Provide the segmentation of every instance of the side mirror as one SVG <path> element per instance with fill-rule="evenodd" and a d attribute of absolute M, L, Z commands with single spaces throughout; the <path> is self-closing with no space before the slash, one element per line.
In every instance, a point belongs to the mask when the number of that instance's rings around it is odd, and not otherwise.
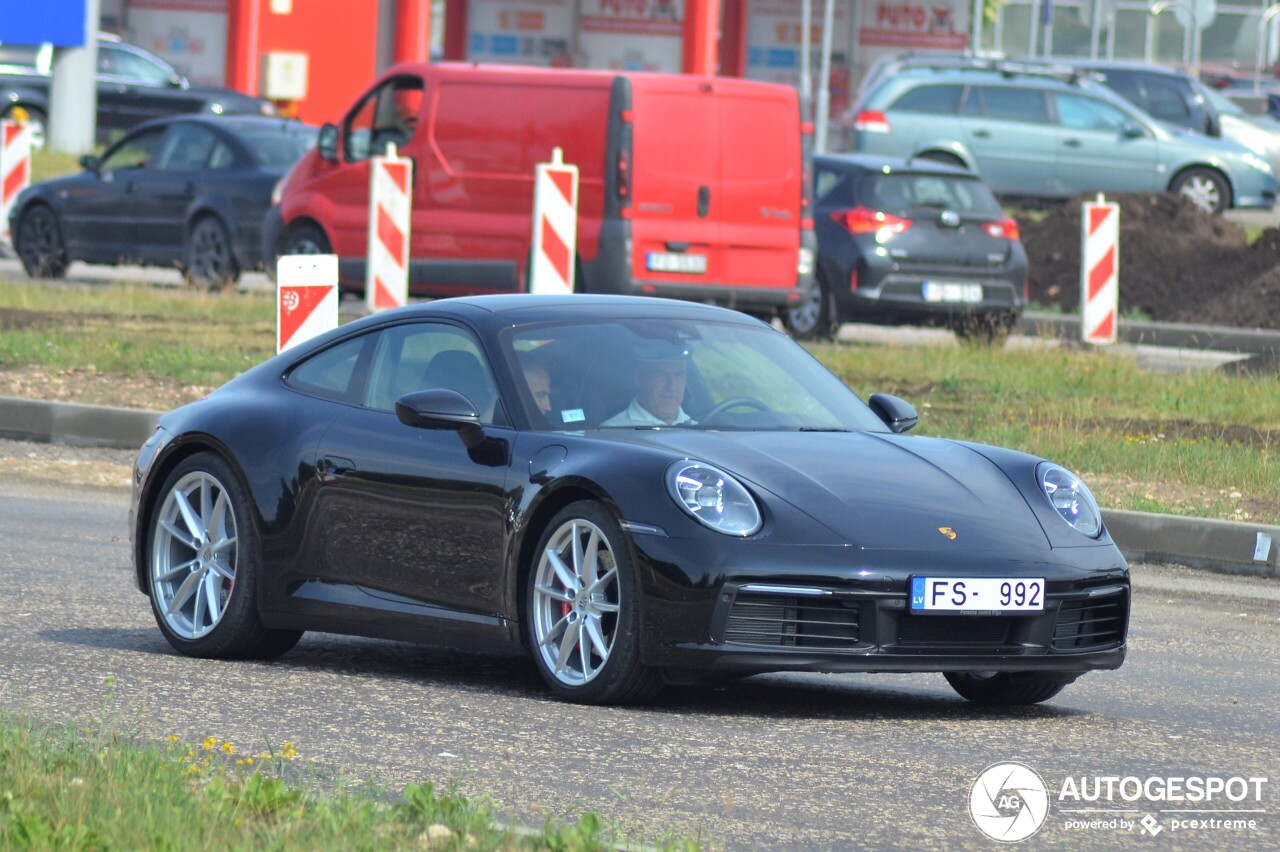
<path fill-rule="evenodd" d="M 96 156 L 90 155 L 82 155 L 79 160 L 80 166 L 85 170 L 97 173 L 100 167 L 100 161 Z"/>
<path fill-rule="evenodd" d="M 338 162 L 338 140 L 339 132 L 337 126 L 331 123 L 326 123 L 320 129 L 317 141 L 317 149 L 322 159 L 331 162 Z"/>
<path fill-rule="evenodd" d="M 189 89 L 190 84 L 188 79 L 184 76 L 176 73 L 170 76 L 169 81 L 170 87 L 185 90 Z"/>
<path fill-rule="evenodd" d="M 1142 138 L 1147 135 L 1145 130 L 1141 125 L 1134 121 L 1128 121 L 1123 125 L 1122 132 L 1123 137 L 1131 139 L 1136 138 Z"/>
<path fill-rule="evenodd" d="M 434 389 L 408 393 L 397 400 L 395 408 L 398 419 L 406 425 L 417 428 L 455 430 L 469 450 L 478 448 L 485 440 L 485 435 L 478 411 L 468 399 L 455 391 L 446 389 Z"/>
<path fill-rule="evenodd" d="M 873 395 L 868 399 L 868 404 L 871 409 L 889 428 L 893 433 L 905 433 L 918 424 L 918 415 L 913 406 L 898 397 L 886 394 L 878 393 Z"/>

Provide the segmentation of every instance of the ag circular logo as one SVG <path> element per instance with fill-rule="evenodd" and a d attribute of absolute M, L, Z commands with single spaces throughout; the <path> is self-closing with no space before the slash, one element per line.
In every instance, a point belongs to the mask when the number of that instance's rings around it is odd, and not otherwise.
<path fill-rule="evenodd" d="M 971 789 L 969 805 L 970 813 L 976 827 L 990 838 L 1002 842 L 1018 842 L 1033 835 L 1044 825 L 1049 809 L 1049 796 L 1045 783 L 1036 771 L 1020 763 L 1006 762 L 991 765 L 978 776 Z"/>

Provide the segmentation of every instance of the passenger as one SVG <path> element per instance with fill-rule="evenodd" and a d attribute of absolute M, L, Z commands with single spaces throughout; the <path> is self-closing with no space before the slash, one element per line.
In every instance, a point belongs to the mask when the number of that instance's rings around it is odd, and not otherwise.
<path fill-rule="evenodd" d="M 531 363 L 523 366 L 523 372 L 532 397 L 540 412 L 544 415 L 549 414 L 552 406 L 551 399 L 551 382 L 549 372 L 542 364 Z"/>
<path fill-rule="evenodd" d="M 682 408 L 686 385 L 689 351 L 677 343 L 658 343 L 646 347 L 640 354 L 635 373 L 636 393 L 627 408 L 602 422 L 601 427 L 624 427 L 690 424 L 695 422 Z"/>

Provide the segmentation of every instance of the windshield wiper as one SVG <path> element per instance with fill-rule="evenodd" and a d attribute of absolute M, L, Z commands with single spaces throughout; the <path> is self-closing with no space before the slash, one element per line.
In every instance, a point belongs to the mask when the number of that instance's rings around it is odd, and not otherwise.
<path fill-rule="evenodd" d="M 836 433 L 847 433 L 853 431 L 848 429 L 836 427 L 799 427 L 797 431 L 802 432 L 813 432 Z"/>

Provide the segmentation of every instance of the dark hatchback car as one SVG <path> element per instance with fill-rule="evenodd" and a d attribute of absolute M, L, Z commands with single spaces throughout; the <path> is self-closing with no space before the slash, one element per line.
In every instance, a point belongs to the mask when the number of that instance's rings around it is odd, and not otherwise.
<path fill-rule="evenodd" d="M 295 121 L 262 117 L 188 117 L 154 120 L 134 130 L 99 157 L 82 157 L 83 172 L 34 184 L 19 196 L 9 216 L 15 249 L 28 275 L 38 278 L 60 278 L 71 261 L 105 264 L 134 263 L 180 267 L 192 284 L 213 288 L 234 284 L 241 271 L 262 267 L 262 226 L 275 184 L 315 141 L 318 130 Z"/>
<path fill-rule="evenodd" d="M 819 245 L 818 276 L 820 290 L 788 313 L 788 328 L 801 337 L 830 337 L 840 322 L 945 326 L 962 336 L 998 341 L 1010 329 L 1026 306 L 1027 259 L 1015 220 L 1005 215 L 992 193 L 976 174 L 960 167 L 920 158 L 909 160 L 850 154 L 814 156 L 814 222 Z"/>
<path fill-rule="evenodd" d="M 271 102 L 225 88 L 193 85 L 161 58 L 114 36 L 104 34 L 99 36 L 97 82 L 97 129 L 99 138 L 105 140 L 144 121 L 155 118 L 187 113 L 274 115 L 275 109 Z M 42 145 L 48 116 L 53 48 L 50 44 L 36 45 L 0 44 L 0 117 L 6 117 L 17 107 L 26 111 L 37 146 Z"/>
<path fill-rule="evenodd" d="M 880 394 L 863 401 L 787 335 L 743 314 L 710 306 L 643 297 L 506 295 L 440 300 L 381 313 L 343 325 L 252 368 L 202 400 L 165 415 L 137 458 L 130 523 L 134 576 L 167 640 L 184 655 L 233 659 L 278 657 L 310 629 L 529 654 L 553 692 L 571 700 L 595 703 L 642 702 L 666 682 L 777 671 L 942 672 L 958 693 L 979 703 L 1026 704 L 1047 700 L 1086 671 L 1118 668 L 1125 657 L 1130 590 L 1129 570 L 1081 479 L 1050 461 L 997 447 L 905 434 L 917 421 L 909 403 Z"/>

